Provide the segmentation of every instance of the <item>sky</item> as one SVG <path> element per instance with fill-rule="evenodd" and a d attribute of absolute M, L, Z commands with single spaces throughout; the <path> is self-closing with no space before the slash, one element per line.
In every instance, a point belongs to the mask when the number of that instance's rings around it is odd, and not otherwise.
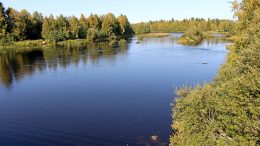
<path fill-rule="evenodd" d="M 153 20 L 160 20 L 162 19 L 169 20 L 173 18 L 177 20 L 194 17 L 195 18 L 206 18 L 233 19 L 233 13 L 231 7 L 231 2 L 234 0 L 1 0 L 5 7 L 11 7 L 17 10 L 25 9 L 30 12 L 37 11 L 41 12 L 46 16 L 52 14 L 56 16 L 62 14 L 66 16 L 71 16 L 73 15 L 79 17 L 81 13 L 88 15 L 92 13 L 100 15 L 105 14 L 111 12 L 117 16 L 121 14 L 125 14 L 128 18 L 131 23 Z"/>

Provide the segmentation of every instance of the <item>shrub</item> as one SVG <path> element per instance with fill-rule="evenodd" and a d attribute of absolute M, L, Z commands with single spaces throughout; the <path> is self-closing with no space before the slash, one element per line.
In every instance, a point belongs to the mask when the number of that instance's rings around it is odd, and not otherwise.
<path fill-rule="evenodd" d="M 200 31 L 197 27 L 193 27 L 189 29 L 184 33 L 184 35 L 179 39 L 178 43 L 186 45 L 195 45 L 200 43 L 205 37 L 202 31 Z"/>
<path fill-rule="evenodd" d="M 236 13 L 239 19 L 237 34 L 238 38 L 232 47 L 230 47 L 230 52 L 228 56 L 227 62 L 220 70 L 216 78 L 212 83 L 206 84 L 202 87 L 197 87 L 193 89 L 187 88 L 179 90 L 178 95 L 181 97 L 176 100 L 173 110 L 173 122 L 172 126 L 174 133 L 170 139 L 171 145 L 178 145 L 182 146 L 191 145 L 243 145 L 254 146 L 260 144 L 260 61 L 259 63 L 260 57 L 259 51 L 260 47 L 260 0 L 250 0 L 242 2 L 241 6 L 235 3 L 235 10 L 239 13 Z"/>

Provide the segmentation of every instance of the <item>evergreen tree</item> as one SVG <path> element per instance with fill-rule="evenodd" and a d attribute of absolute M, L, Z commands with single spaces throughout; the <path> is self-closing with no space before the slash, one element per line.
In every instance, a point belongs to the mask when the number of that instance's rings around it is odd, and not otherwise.
<path fill-rule="evenodd" d="M 126 15 L 121 15 L 118 17 L 118 21 L 120 29 L 120 35 L 127 36 L 127 35 L 131 35 L 133 34 L 133 30 L 131 24 L 130 24 Z"/>
<path fill-rule="evenodd" d="M 2 3 L 0 1 L 0 39 L 6 36 L 7 30 L 7 21 L 6 12 L 4 7 Z"/>
<path fill-rule="evenodd" d="M 6 10 L 7 16 L 7 25 L 8 23 L 7 29 L 8 33 L 12 33 L 11 34 L 13 33 L 13 30 L 15 26 L 15 15 L 18 15 L 18 13 L 15 9 L 11 8 L 9 8 Z"/>
<path fill-rule="evenodd" d="M 31 36 L 29 34 L 29 38 L 34 39 L 39 39 L 43 38 L 41 36 L 42 29 L 43 19 L 43 15 L 40 13 L 36 11 L 36 13 L 35 11 L 32 15 L 32 19 L 31 17 L 32 21 Z"/>
<path fill-rule="evenodd" d="M 79 38 L 82 39 L 86 39 L 87 33 L 88 28 L 89 26 L 88 22 L 86 18 L 82 13 L 79 20 L 79 27 L 80 25 L 79 30 Z"/>

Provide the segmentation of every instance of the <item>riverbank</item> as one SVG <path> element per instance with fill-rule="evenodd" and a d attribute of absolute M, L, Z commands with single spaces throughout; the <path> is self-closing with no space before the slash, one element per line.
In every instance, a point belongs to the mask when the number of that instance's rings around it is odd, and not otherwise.
<path fill-rule="evenodd" d="M 114 40 L 104 39 L 98 39 L 95 41 L 89 41 L 85 39 L 68 40 L 64 41 L 60 41 L 56 42 L 52 41 L 46 41 L 41 39 L 39 40 L 26 40 L 17 42 L 13 42 L 12 44 L 5 46 L 0 46 L 0 49 L 10 49 L 22 47 L 24 48 L 39 47 L 48 47 L 61 46 L 65 47 L 66 46 L 85 46 L 88 44 L 97 43 L 108 42 L 111 46 L 115 47 L 119 45 L 122 45 L 122 43 L 127 43 L 126 39 L 122 38 Z"/>
<path fill-rule="evenodd" d="M 260 30 L 259 15 L 255 15 L 260 10 L 258 1 L 243 1 L 241 6 L 247 6 L 240 12 L 239 29 L 236 31 L 238 36 L 235 43 L 230 48 L 229 54 L 227 58 L 227 62 L 223 65 L 218 74 L 213 82 L 205 84 L 203 87 L 199 85 L 193 88 L 187 87 L 180 88 L 177 92 L 177 95 L 182 98 L 177 98 L 173 110 L 173 121 L 172 125 L 173 133 L 172 137 L 170 138 L 171 146 L 178 145 L 253 145 L 259 145 L 260 105 L 260 65 L 259 44 L 260 40 L 259 35 Z"/>
<path fill-rule="evenodd" d="M 26 40 L 22 41 L 14 42 L 12 44 L 5 46 L 0 46 L 0 49 L 6 49 L 11 48 L 24 47 L 22 48 L 31 47 L 41 47 L 52 46 L 56 46 L 68 44 L 79 44 L 86 43 L 88 42 L 84 39 L 74 40 L 61 41 L 59 42 L 49 41 L 45 41 L 41 39 L 39 40 Z"/>

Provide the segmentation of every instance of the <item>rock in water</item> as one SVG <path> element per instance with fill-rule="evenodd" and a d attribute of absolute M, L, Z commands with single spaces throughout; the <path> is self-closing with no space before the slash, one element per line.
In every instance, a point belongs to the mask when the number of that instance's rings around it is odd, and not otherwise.
<path fill-rule="evenodd" d="M 151 140 L 155 142 L 159 140 L 160 138 L 160 137 L 156 135 L 152 135 L 151 138 Z"/>

